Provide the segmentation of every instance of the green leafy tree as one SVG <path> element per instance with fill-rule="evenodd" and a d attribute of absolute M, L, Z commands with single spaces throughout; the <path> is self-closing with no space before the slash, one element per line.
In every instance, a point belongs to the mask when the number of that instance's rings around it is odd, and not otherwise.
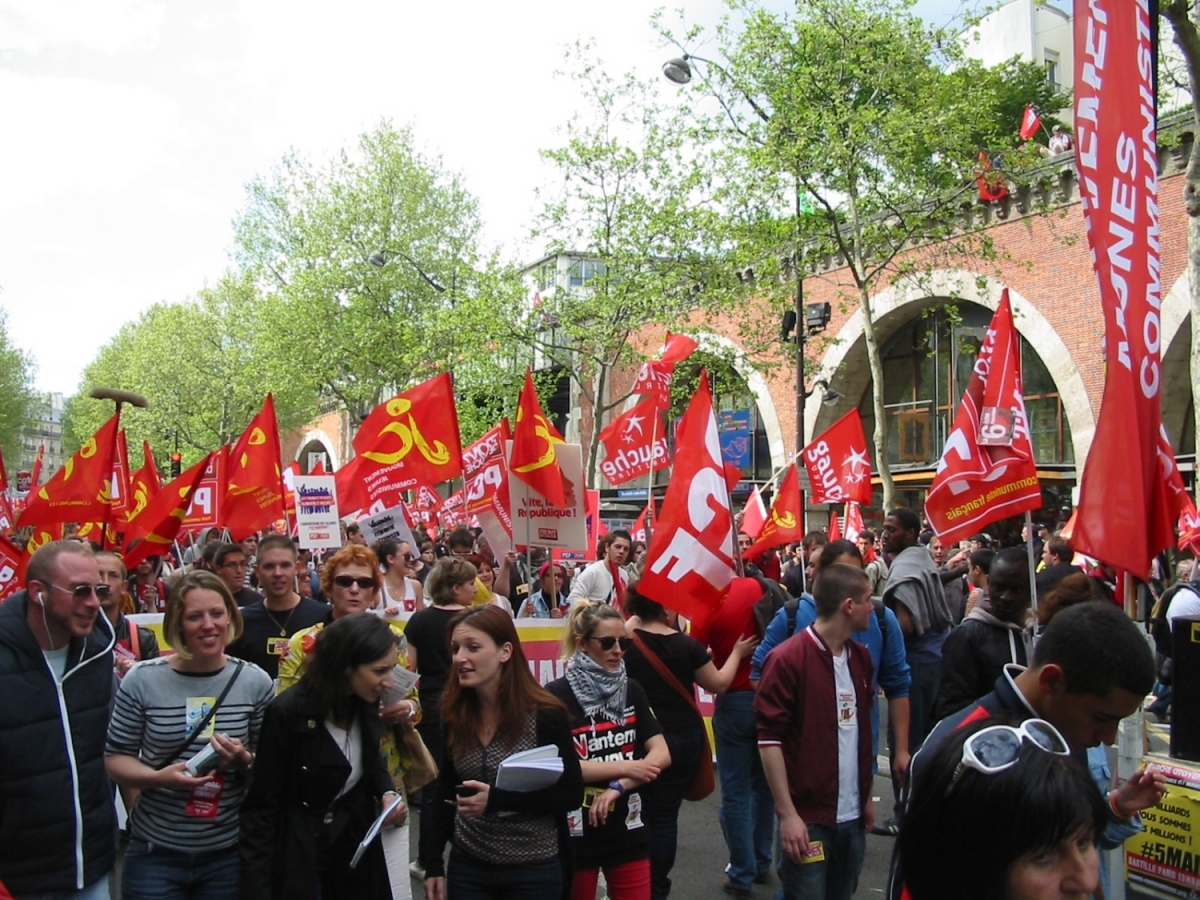
<path fill-rule="evenodd" d="M 45 406 L 44 398 L 36 393 L 33 386 L 35 367 L 32 357 L 12 343 L 7 330 L 7 313 L 0 309 L 0 446 L 14 478 L 16 465 L 21 456 L 21 436 L 29 431 Z"/>
<path fill-rule="evenodd" d="M 737 19 L 727 19 L 715 34 L 720 61 L 691 60 L 696 94 L 719 100 L 719 108 L 696 113 L 695 137 L 721 145 L 726 166 L 720 200 L 729 215 L 727 238 L 730 259 L 759 267 L 759 293 L 781 305 L 794 304 L 797 278 L 809 253 L 843 258 L 851 287 L 841 290 L 844 302 L 862 311 L 865 345 L 872 379 L 875 463 L 882 480 L 884 507 L 895 505 L 895 488 L 887 457 L 888 413 L 884 406 L 882 361 L 871 296 L 892 279 L 922 274 L 904 253 L 917 244 L 939 245 L 933 254 L 989 254 L 986 234 L 963 232 L 958 208 L 975 200 L 975 169 L 981 141 L 1011 147 L 1020 116 L 1013 116 L 1014 76 L 1027 80 L 1029 73 L 1015 64 L 992 71 L 963 60 L 955 33 L 930 27 L 911 12 L 908 0 L 809 0 L 790 15 L 775 15 L 750 0 L 729 0 Z M 703 40 L 698 28 L 676 35 L 659 20 L 659 33 L 685 51 Z M 1032 147 L 1005 160 L 1011 174 L 1038 156 Z M 1048 115 L 1059 100 L 1043 97 Z"/>
<path fill-rule="evenodd" d="M 234 441 L 261 407 L 267 393 L 273 393 L 280 429 L 287 430 L 311 418 L 316 407 L 316 396 L 306 384 L 294 382 L 280 365 L 271 325 L 274 300 L 260 297 L 251 279 L 243 274 L 229 273 L 213 287 L 182 303 L 154 305 L 133 322 L 127 323 L 84 371 L 80 393 L 67 402 L 63 441 L 76 447 L 112 415 L 112 404 L 88 398 L 86 393 L 97 385 L 134 391 L 145 395 L 151 405 L 146 409 L 125 406 L 121 416 L 136 466 L 140 441 L 149 440 L 163 458 L 173 447 L 176 436 L 186 465 L 223 444 Z"/>
<path fill-rule="evenodd" d="M 248 188 L 248 205 L 236 222 L 237 258 L 273 302 L 267 315 L 276 356 L 295 381 L 360 417 L 395 392 L 450 369 L 463 400 L 464 439 L 481 429 L 481 421 L 504 404 L 494 395 L 512 379 L 495 336 L 499 329 L 486 314 L 487 298 L 481 292 L 495 289 L 488 273 L 498 265 L 495 259 L 481 260 L 478 245 L 480 225 L 476 200 L 466 190 L 459 175 L 446 171 L 438 158 L 422 154 L 410 129 L 396 129 L 386 122 L 360 138 L 356 146 L 320 164 L 292 154 L 267 178 L 255 180 Z"/>
<path fill-rule="evenodd" d="M 557 179 L 540 215 L 534 237 L 545 240 L 551 253 L 568 254 L 572 259 L 569 283 L 541 291 L 537 309 L 520 297 L 515 298 L 509 339 L 529 348 L 534 363 L 570 379 L 574 393 L 593 413 L 586 478 L 595 487 L 600 429 L 613 410 L 623 405 L 629 395 L 615 389 L 613 375 L 644 360 L 642 332 L 650 325 L 676 327 L 698 311 L 719 308 L 728 295 L 721 285 L 728 271 L 704 237 L 714 233 L 710 167 L 702 166 L 685 130 L 659 98 L 657 84 L 640 81 L 633 74 L 616 79 L 605 72 L 588 46 L 578 45 L 567 53 L 583 109 L 566 124 L 563 144 L 541 154 L 556 169 Z"/>

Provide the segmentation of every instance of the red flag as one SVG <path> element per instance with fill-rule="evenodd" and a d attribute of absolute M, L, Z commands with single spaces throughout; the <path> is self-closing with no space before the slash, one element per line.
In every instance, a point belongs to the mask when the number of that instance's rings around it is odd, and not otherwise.
<path fill-rule="evenodd" d="M 416 507 L 417 517 L 432 540 L 436 537 L 436 515 L 443 503 L 442 498 L 434 488 L 427 485 L 420 485 L 416 492 Z"/>
<path fill-rule="evenodd" d="M 309 473 L 311 475 L 324 475 L 326 472 L 323 459 L 319 459 L 316 464 Z"/>
<path fill-rule="evenodd" d="M 162 488 L 135 519 L 129 522 L 125 530 L 125 564 L 130 571 L 141 561 L 151 555 L 162 556 L 167 552 L 182 527 L 194 494 L 217 452 L 210 454 Z M 135 546 L 130 547 L 136 541 L 141 541 Z"/>
<path fill-rule="evenodd" d="M 24 586 L 24 579 L 19 574 L 22 569 L 21 553 L 7 536 L 0 536 L 0 602 Z"/>
<path fill-rule="evenodd" d="M 1099 415 L 1081 480 L 1078 516 L 1072 543 L 1077 550 L 1128 572 L 1146 573 L 1155 554 L 1172 543 L 1181 500 L 1168 484 L 1176 468 L 1173 453 L 1161 429 L 1161 296 L 1156 161 L 1157 149 L 1153 101 L 1148 108 L 1143 98 L 1153 98 L 1155 72 L 1144 61 L 1155 59 L 1154 24 L 1145 3 L 1118 3 L 1103 6 L 1081 4 L 1075 15 L 1074 144 L 1081 196 L 1105 320 L 1105 384 Z"/>
<path fill-rule="evenodd" d="M 979 166 L 976 171 L 979 200 L 986 202 L 999 200 L 1008 195 L 1009 191 L 1006 186 L 1003 172 L 999 169 L 994 167 L 986 152 L 980 150 L 979 157 Z"/>
<path fill-rule="evenodd" d="M 21 516 L 20 525 L 46 525 L 70 522 L 107 522 L 112 505 L 111 482 L 119 418 L 119 411 L 91 437 L 84 444 L 48 482 L 40 488 L 31 489 L 27 506 Z"/>
<path fill-rule="evenodd" d="M 17 519 L 7 493 L 0 492 L 0 530 L 4 535 L 11 536 L 14 530 Z"/>
<path fill-rule="evenodd" d="M 652 504 L 648 503 L 647 505 L 641 512 L 630 530 L 631 539 L 635 542 L 649 543 L 650 530 L 647 523 L 653 519 Z"/>
<path fill-rule="evenodd" d="M 673 335 L 668 332 L 660 356 L 662 362 L 672 364 L 685 361 L 698 347 L 697 341 L 685 335 L 677 334 Z"/>
<path fill-rule="evenodd" d="M 793 463 L 787 469 L 771 507 L 770 513 L 763 525 L 756 541 L 743 555 L 743 559 L 755 559 L 771 548 L 803 539 L 803 519 L 797 466 Z"/>
<path fill-rule="evenodd" d="M 284 468 L 282 474 L 284 485 L 284 498 L 285 508 L 290 516 L 294 517 L 296 512 L 294 485 L 294 478 L 300 474 L 300 465 L 298 461 L 294 461 Z M 341 497 L 339 493 L 339 501 Z"/>
<path fill-rule="evenodd" d="M 845 539 L 852 541 L 857 541 L 859 535 L 865 528 L 859 504 L 851 502 L 846 504 L 845 513 Z"/>
<path fill-rule="evenodd" d="M 56 523 L 51 525 L 41 526 L 35 526 L 25 547 L 21 552 L 17 573 L 19 581 L 24 584 L 27 565 L 33 554 L 44 545 L 53 541 L 63 540 L 64 534 L 64 523 Z"/>
<path fill-rule="evenodd" d="M 368 493 L 362 471 L 365 460 L 360 456 L 355 456 L 335 473 L 335 482 L 340 510 L 346 515 L 368 509 L 372 502 Z"/>
<path fill-rule="evenodd" d="M 465 509 L 468 515 L 476 515 L 485 510 L 491 510 L 500 521 L 508 535 L 512 535 L 512 523 L 508 464 L 505 458 L 506 442 L 511 439 L 509 422 L 506 418 L 462 452 L 462 460 L 465 488 Z"/>
<path fill-rule="evenodd" d="M 827 534 L 827 538 L 830 542 L 841 539 L 842 535 L 841 529 L 836 509 L 831 509 L 830 514 L 830 521 Z"/>
<path fill-rule="evenodd" d="M 30 486 L 29 493 L 32 495 L 36 490 L 39 484 L 40 474 L 46 445 L 42 442 L 39 446 L 32 469 L 30 481 Z"/>
<path fill-rule="evenodd" d="M 1019 135 L 1022 140 L 1028 140 L 1036 134 L 1041 125 L 1040 117 L 1032 105 L 1026 103 L 1019 131 Z"/>
<path fill-rule="evenodd" d="M 193 532 L 212 527 L 221 527 L 224 523 L 226 473 L 228 466 L 229 447 L 226 445 L 211 454 L 207 468 L 192 495 L 190 504 L 186 512 L 182 527 Z"/>
<path fill-rule="evenodd" d="M 1200 515 L 1190 497 L 1185 494 L 1186 501 L 1183 506 L 1178 523 L 1178 529 L 1179 535 L 1177 543 L 1177 547 L 1181 552 L 1190 549 L 1194 554 L 1200 551 Z"/>
<path fill-rule="evenodd" d="M 109 522 L 123 524 L 134 505 L 130 493 L 130 468 L 125 430 L 121 429 L 117 434 L 110 491 L 112 501 Z"/>
<path fill-rule="evenodd" d="M 741 531 L 752 539 L 758 539 L 767 520 L 768 513 L 761 496 L 759 488 L 756 486 L 751 493 L 744 506 L 741 527 Z"/>
<path fill-rule="evenodd" d="M 435 484 L 455 478 L 462 473 L 461 459 L 462 449 L 451 376 L 443 373 L 397 395 L 375 409 L 364 421 L 353 441 L 356 453 L 365 458 L 364 476 L 368 468 L 387 471 L 388 479 L 396 490 L 408 490 L 419 483 Z"/>
<path fill-rule="evenodd" d="M 448 497 L 444 502 L 438 514 L 438 518 L 444 528 L 451 529 L 467 521 L 465 510 L 465 500 L 463 491 L 459 490 Z"/>
<path fill-rule="evenodd" d="M 608 533 L 607 528 L 601 518 L 599 509 L 600 501 L 599 490 L 587 490 L 585 498 L 585 519 L 588 547 L 594 547 L 598 539 Z"/>
<path fill-rule="evenodd" d="M 223 515 L 225 525 L 235 540 L 240 540 L 285 517 L 279 434 L 272 395 L 268 394 L 261 411 L 255 416 L 232 449 L 229 456 Z"/>
<path fill-rule="evenodd" d="M 144 463 L 142 467 L 130 477 L 129 496 L 129 507 L 126 512 L 126 521 L 130 521 L 143 510 L 160 489 L 160 481 L 157 469 L 148 441 L 143 441 Z"/>
<path fill-rule="evenodd" d="M 638 589 L 654 600 L 698 622 L 706 621 L 722 600 L 732 582 L 734 550 L 731 509 L 711 397 L 705 373 L 680 423 L 676 436 L 676 461 Z"/>
<path fill-rule="evenodd" d="M 9 488 L 7 475 L 2 453 L 0 453 L 0 492 L 7 492 Z"/>
<path fill-rule="evenodd" d="M 867 445 L 858 411 L 853 408 L 804 448 L 803 457 L 812 488 L 812 503 L 839 503 L 849 501 L 869 504 L 873 496 Z"/>
<path fill-rule="evenodd" d="M 563 443 L 563 438 L 543 414 L 532 379 L 531 370 L 527 368 L 525 383 L 520 396 L 509 469 L 512 474 L 527 484 L 553 506 L 559 508 L 567 508 L 563 474 L 557 461 L 554 443 Z"/>
<path fill-rule="evenodd" d="M 670 466 L 669 447 L 662 424 L 659 406 L 654 396 L 642 400 L 630 409 L 610 422 L 600 433 L 598 437 L 605 447 L 605 457 L 600 464 L 600 469 L 611 484 L 618 485 Z"/>
<path fill-rule="evenodd" d="M 653 397 L 657 402 L 660 409 L 665 410 L 670 407 L 670 392 L 674 368 L 674 362 L 648 361 L 642 365 L 636 378 L 632 393 L 639 395 L 647 395 Z"/>
<path fill-rule="evenodd" d="M 927 496 L 925 510 L 931 526 L 946 544 L 968 538 L 994 521 L 1041 507 L 1042 501 L 1026 415 L 1019 364 L 1019 346 L 1006 288 L 999 306 L 992 319 Z"/>

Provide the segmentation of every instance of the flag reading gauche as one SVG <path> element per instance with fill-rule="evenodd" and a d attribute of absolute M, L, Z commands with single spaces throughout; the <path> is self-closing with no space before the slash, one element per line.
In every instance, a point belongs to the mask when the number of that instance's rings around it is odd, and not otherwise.
<path fill-rule="evenodd" d="M 600 433 L 598 437 L 605 447 L 605 457 L 600 464 L 601 471 L 612 485 L 618 485 L 650 474 L 670 465 L 669 446 L 661 423 L 660 406 L 656 397 L 648 396 L 624 413 L 611 421 Z"/>
<path fill-rule="evenodd" d="M 1018 338 L 1013 321 L 1007 288 L 988 328 L 927 497 L 925 511 L 932 527 L 945 544 L 971 537 L 996 520 L 1040 508 L 1042 501 L 1027 420 L 1020 373 Z"/>
<path fill-rule="evenodd" d="M 697 622 L 705 622 L 723 599 L 732 582 L 734 549 L 731 506 L 715 417 L 706 373 L 702 371 L 697 389 L 677 429 L 675 467 L 655 528 L 654 538 L 647 556 L 638 590 L 651 598 Z"/>
<path fill-rule="evenodd" d="M 841 503 L 849 501 L 870 504 L 872 497 L 871 469 L 861 419 L 857 409 L 852 409 L 804 448 L 803 457 L 812 488 L 811 501 L 815 503 Z"/>

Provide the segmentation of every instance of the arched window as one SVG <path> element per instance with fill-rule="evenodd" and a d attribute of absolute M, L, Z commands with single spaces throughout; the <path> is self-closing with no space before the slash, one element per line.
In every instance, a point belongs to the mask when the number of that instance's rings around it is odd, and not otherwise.
<path fill-rule="evenodd" d="M 975 304 L 964 303 L 952 309 L 943 306 L 931 309 L 902 326 L 883 345 L 884 399 L 889 420 L 888 459 L 893 471 L 933 467 L 939 458 L 993 312 Z M 1074 459 L 1070 430 L 1056 386 L 1038 354 L 1021 337 L 1022 375 L 1036 463 L 1041 465 L 1072 464 Z M 874 431 L 874 412 L 871 390 L 869 385 L 858 406 L 867 436 Z"/>

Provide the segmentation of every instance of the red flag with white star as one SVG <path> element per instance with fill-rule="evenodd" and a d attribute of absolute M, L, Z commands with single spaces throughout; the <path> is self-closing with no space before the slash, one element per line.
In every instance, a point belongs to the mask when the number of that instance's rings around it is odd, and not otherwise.
<path fill-rule="evenodd" d="M 852 409 L 804 448 L 803 457 L 812 488 L 811 503 L 841 503 L 849 501 L 870 504 L 872 497 L 870 462 L 867 452 L 867 444 L 858 410 Z"/>
<path fill-rule="evenodd" d="M 605 456 L 599 468 L 612 485 L 618 485 L 670 466 L 669 450 L 660 415 L 660 407 L 655 397 L 648 396 L 626 412 L 611 421 L 599 434 L 599 440 L 605 445 Z"/>

